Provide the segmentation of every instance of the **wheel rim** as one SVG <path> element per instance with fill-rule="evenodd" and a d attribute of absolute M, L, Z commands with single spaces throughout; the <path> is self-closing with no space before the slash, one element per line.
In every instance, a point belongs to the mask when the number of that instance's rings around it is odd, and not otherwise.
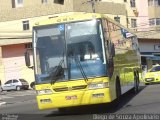
<path fill-rule="evenodd" d="M 19 85 L 18 87 L 17 85 L 17 91 L 21 90 L 20 89 Z"/>

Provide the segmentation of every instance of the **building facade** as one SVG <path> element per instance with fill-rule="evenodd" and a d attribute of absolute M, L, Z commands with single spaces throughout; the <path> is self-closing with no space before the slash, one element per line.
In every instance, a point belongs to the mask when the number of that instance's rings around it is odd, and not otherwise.
<path fill-rule="evenodd" d="M 47 19 L 57 13 L 66 12 L 73 12 L 73 0 L 68 0 L 64 1 L 58 0 L 34 0 L 34 2 L 31 0 L 0 0 L 1 4 L 0 5 L 0 78 L 2 82 L 3 83 L 8 80 L 10 79 L 23 78 L 27 80 L 30 84 L 34 79 L 34 73 L 32 68 L 27 68 L 25 64 L 25 61 L 24 54 L 27 49 L 31 49 L 32 33 L 32 27 L 35 23 L 37 21 Z M 30 57 L 32 58 L 32 54 Z"/>
<path fill-rule="evenodd" d="M 0 5 L 0 78 L 2 81 L 2 83 L 10 79 L 17 78 L 25 78 L 30 84 L 34 79 L 34 73 L 32 68 L 27 68 L 25 64 L 25 60 L 24 55 L 25 51 L 32 48 L 31 44 L 32 38 L 32 27 L 37 21 L 42 20 L 48 19 L 52 17 L 57 15 L 68 14 L 75 12 L 91 12 L 102 13 L 107 15 L 111 18 L 119 22 L 123 25 L 129 28 L 136 29 L 137 25 L 137 9 L 136 2 L 131 0 L 90 0 L 92 1 L 84 0 L 34 0 L 34 2 L 31 0 L 0 0 L 1 4 Z M 32 58 L 32 54 L 30 57 Z"/>
<path fill-rule="evenodd" d="M 142 65 L 146 65 L 148 68 L 148 69 L 152 67 L 152 65 L 159 63 L 160 65 L 160 36 L 159 32 L 160 28 L 160 0 L 137 0 L 137 8 L 139 13 L 138 20 L 137 25 L 138 23 L 137 29 L 137 33 L 139 40 L 140 50 L 142 58 Z M 144 5 L 143 7 L 140 5 Z"/>

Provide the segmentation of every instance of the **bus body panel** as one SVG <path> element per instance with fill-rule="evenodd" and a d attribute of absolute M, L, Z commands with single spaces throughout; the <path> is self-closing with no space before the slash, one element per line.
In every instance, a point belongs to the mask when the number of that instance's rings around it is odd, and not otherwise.
<path fill-rule="evenodd" d="M 91 78 L 87 80 L 89 81 L 79 80 L 75 80 L 66 82 L 62 82 L 56 83 L 52 85 L 50 84 L 36 85 L 36 90 L 40 90 L 49 89 L 53 90 L 53 92 L 52 94 L 44 95 L 37 95 L 37 100 L 39 109 L 45 109 L 56 108 L 67 107 L 84 105 L 95 104 L 108 103 L 112 101 L 114 99 L 116 99 L 116 97 L 110 96 L 110 88 L 91 89 L 88 88 L 88 85 L 95 83 L 102 83 L 107 82 L 109 85 L 109 78 L 107 77 L 100 77 L 98 78 Z M 76 86 L 87 86 L 83 89 L 71 90 Z M 63 90 L 62 92 L 62 88 L 67 88 L 69 89 Z"/>
<path fill-rule="evenodd" d="M 109 88 L 104 88 L 106 89 L 87 90 L 88 91 L 82 90 L 80 92 L 80 90 L 72 92 L 66 92 L 60 93 L 49 95 L 42 95 L 37 96 L 38 106 L 40 110 L 44 109 L 57 108 L 68 107 L 75 106 L 88 105 L 95 104 L 110 103 L 112 101 L 110 97 Z M 42 103 L 41 101 L 45 99 L 49 99 L 52 100 L 48 103 L 44 103 L 46 102 Z"/>
<path fill-rule="evenodd" d="M 130 90 L 130 89 L 134 88 L 134 72 L 141 68 L 140 67 L 140 62 L 138 53 L 138 46 L 136 42 L 133 42 L 131 38 L 124 38 L 122 31 L 121 33 L 121 28 L 125 28 L 127 30 L 131 32 L 131 31 L 126 28 L 122 26 L 118 23 L 112 20 L 106 16 L 102 14 L 86 13 L 83 14 L 73 15 L 69 16 L 61 17 L 54 18 L 49 20 L 40 22 L 35 25 L 34 28 L 38 28 L 42 26 L 48 26 L 56 24 L 74 22 L 84 21 L 86 20 L 97 19 L 106 20 L 107 22 L 103 24 L 105 49 L 107 62 L 106 67 L 110 74 L 110 76 L 106 77 L 101 77 L 89 78 L 81 80 L 77 78 L 77 80 L 69 80 L 61 82 L 56 82 L 53 84 L 49 83 L 41 84 L 37 84 L 36 87 L 36 91 L 47 89 L 48 89 L 52 90 L 52 94 L 41 95 L 37 95 L 37 101 L 39 109 L 43 110 L 44 109 L 61 108 L 66 107 L 97 104 L 105 103 L 109 103 L 116 99 L 116 82 L 118 77 L 120 81 L 121 93 L 123 94 Z M 99 82 L 103 82 L 101 83 L 107 82 L 109 86 L 105 88 L 97 89 L 88 89 L 89 84 L 93 83 L 97 83 Z M 112 42 L 115 46 L 115 56 L 112 56 L 112 54 L 107 52 L 109 46 L 106 45 L 107 42 Z M 86 86 L 86 88 L 82 89 L 72 90 L 73 85 L 74 86 Z M 34 62 L 36 65 L 36 61 L 34 57 Z M 122 37 L 123 39 L 124 40 L 119 41 Z M 60 90 L 58 92 L 54 91 L 56 90 Z M 36 52 L 34 56 L 35 58 L 36 56 Z M 107 27 L 109 28 L 107 32 Z M 112 61 L 110 65 L 110 60 Z M 35 41 L 33 41 L 34 45 Z M 111 29 L 109 27 L 110 25 Z M 108 59 L 111 58 L 113 59 Z"/>

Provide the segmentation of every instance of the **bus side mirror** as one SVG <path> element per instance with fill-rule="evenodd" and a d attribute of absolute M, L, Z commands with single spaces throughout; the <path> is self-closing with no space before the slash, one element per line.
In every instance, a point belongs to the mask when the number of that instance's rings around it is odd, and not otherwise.
<path fill-rule="evenodd" d="M 30 59 L 30 55 L 28 51 L 26 51 L 25 54 L 25 62 L 27 67 L 29 68 L 31 66 Z"/>

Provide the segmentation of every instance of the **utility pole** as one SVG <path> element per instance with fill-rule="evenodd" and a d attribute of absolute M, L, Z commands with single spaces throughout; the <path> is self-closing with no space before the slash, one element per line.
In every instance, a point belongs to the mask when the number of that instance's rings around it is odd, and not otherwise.
<path fill-rule="evenodd" d="M 95 0 L 92 0 L 90 1 L 92 5 L 92 12 L 95 13 Z"/>
<path fill-rule="evenodd" d="M 95 13 L 95 0 L 90 0 L 85 2 L 84 2 L 81 4 L 87 3 L 91 3 L 92 7 L 92 12 Z"/>

